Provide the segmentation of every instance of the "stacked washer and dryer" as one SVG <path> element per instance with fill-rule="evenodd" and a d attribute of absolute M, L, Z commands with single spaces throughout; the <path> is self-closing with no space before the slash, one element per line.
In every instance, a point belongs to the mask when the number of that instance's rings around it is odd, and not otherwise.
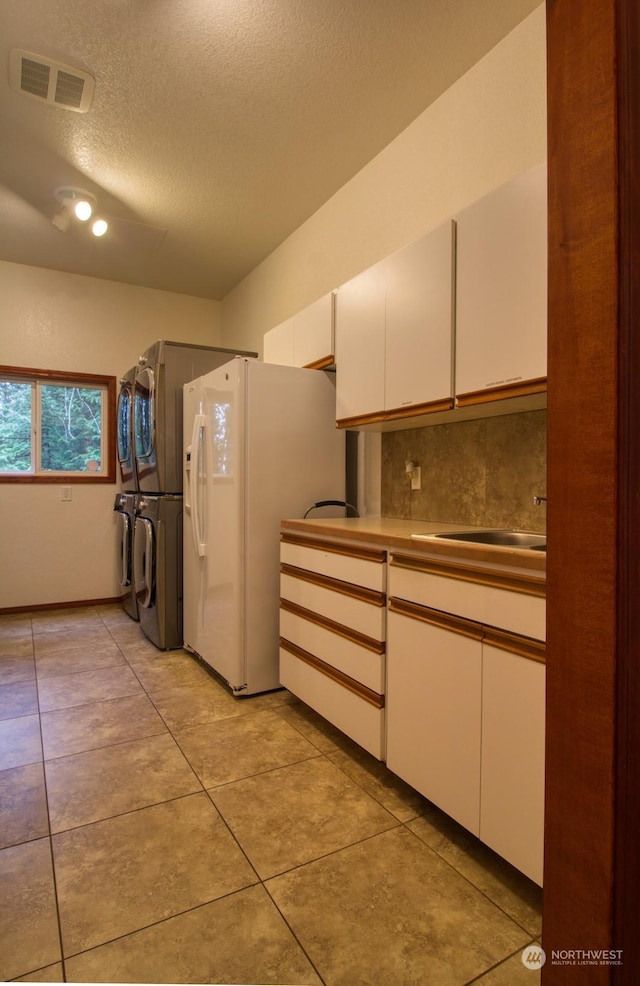
<path fill-rule="evenodd" d="M 239 355 L 256 357 L 257 353 L 247 353 L 216 347 L 205 347 L 159 339 L 138 359 L 138 365 L 125 373 L 120 382 L 117 411 L 117 444 L 122 490 L 116 497 L 114 509 L 119 514 L 119 535 L 120 580 L 123 606 L 128 615 L 139 621 L 146 636 L 159 648 L 165 650 L 182 647 L 182 490 L 183 385 Z"/>

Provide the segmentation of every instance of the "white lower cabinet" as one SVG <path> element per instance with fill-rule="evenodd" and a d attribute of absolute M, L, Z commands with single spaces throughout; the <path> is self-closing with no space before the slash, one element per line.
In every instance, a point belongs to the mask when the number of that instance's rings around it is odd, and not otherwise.
<path fill-rule="evenodd" d="M 390 563 L 387 650 L 387 766 L 535 882 L 543 884 L 545 712 L 544 582 L 514 573 L 504 574 L 504 589 L 499 589 L 497 572 L 471 568 L 459 585 L 439 562 L 434 567 L 424 559 L 395 553 Z M 507 630 L 479 621 L 478 614 L 488 612 L 482 592 L 502 591 L 500 617 Z M 427 606 L 431 596 L 440 605 L 448 599 L 462 616 Z M 513 625 L 537 628 L 539 639 L 513 630 Z M 401 598 L 401 591 L 414 598 Z"/>
<path fill-rule="evenodd" d="M 288 689 L 378 759 L 385 757 L 385 697 L 386 551 L 376 548 L 353 546 L 283 533 L 281 545 L 280 682 Z"/>
<path fill-rule="evenodd" d="M 440 614 L 393 599 L 388 613 L 388 635 L 389 655 L 387 685 L 387 766 L 475 835 L 479 835 L 481 732 L 481 671 L 482 649 L 480 628 L 453 619 L 447 628 L 439 618 Z"/>
<path fill-rule="evenodd" d="M 545 579 L 521 570 L 469 565 L 398 551 L 379 548 L 293 533 L 283 530 L 281 546 L 280 683 L 389 767 L 395 773 L 535 882 L 542 885 L 544 806 L 545 697 Z"/>
<path fill-rule="evenodd" d="M 482 744 L 480 798 L 480 839 L 541 886 L 543 877 L 545 721 L 545 666 L 537 661 L 484 643 L 482 663 Z"/>

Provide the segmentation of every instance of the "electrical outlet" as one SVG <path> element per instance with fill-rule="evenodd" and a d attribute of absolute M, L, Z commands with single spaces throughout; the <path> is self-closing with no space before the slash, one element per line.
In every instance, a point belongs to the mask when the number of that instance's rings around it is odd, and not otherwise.
<path fill-rule="evenodd" d="M 411 475 L 411 490 L 421 491 L 421 467 L 415 465 Z"/>
<path fill-rule="evenodd" d="M 72 501 L 72 488 L 68 486 L 63 486 L 61 492 L 61 501 Z"/>

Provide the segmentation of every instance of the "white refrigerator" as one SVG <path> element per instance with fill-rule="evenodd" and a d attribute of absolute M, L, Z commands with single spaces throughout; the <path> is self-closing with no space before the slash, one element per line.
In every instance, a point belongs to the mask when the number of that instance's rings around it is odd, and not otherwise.
<path fill-rule="evenodd" d="M 184 386 L 184 599 L 183 618 L 184 648 L 198 655 L 226 681 L 235 694 L 247 695 L 279 688 L 279 555 L 280 521 L 284 518 L 300 518 L 315 501 L 345 499 L 345 436 L 335 426 L 335 382 L 332 374 L 238 357 Z"/>

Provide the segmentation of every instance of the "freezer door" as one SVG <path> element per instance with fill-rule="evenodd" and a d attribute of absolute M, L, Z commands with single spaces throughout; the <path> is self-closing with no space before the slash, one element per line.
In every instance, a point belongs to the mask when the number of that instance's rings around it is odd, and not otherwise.
<path fill-rule="evenodd" d="M 246 684 L 243 607 L 244 591 L 244 571 L 242 563 L 244 540 L 244 390 L 245 360 L 236 359 L 201 378 L 201 411 L 191 415 L 190 423 L 185 423 L 185 435 L 189 434 L 189 514 L 185 513 L 185 605 L 185 646 L 199 654 L 236 691 L 242 692 Z M 192 597 L 198 597 L 195 615 Z"/>

